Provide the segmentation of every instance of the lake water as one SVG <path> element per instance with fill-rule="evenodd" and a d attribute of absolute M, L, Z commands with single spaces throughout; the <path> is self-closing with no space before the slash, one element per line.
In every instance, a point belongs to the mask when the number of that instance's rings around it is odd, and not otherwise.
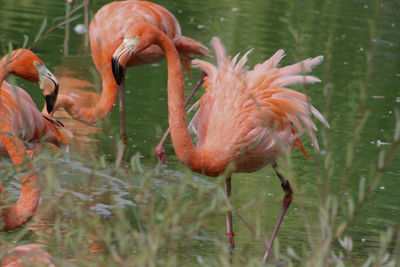
<path fill-rule="evenodd" d="M 266 60 L 277 50 L 283 48 L 287 53 L 281 65 L 290 64 L 309 57 L 324 55 L 326 60 L 311 73 L 323 81 L 306 88 L 314 106 L 327 116 L 331 128 L 329 132 L 330 167 L 334 170 L 331 176 L 333 192 L 338 192 L 343 178 L 346 174 L 346 161 L 348 145 L 353 139 L 359 108 L 361 87 L 367 89 L 365 106 L 369 116 L 355 150 L 355 158 L 346 193 L 357 195 L 360 176 L 368 179 L 371 167 L 377 165 L 379 152 L 389 146 L 393 139 L 395 123 L 395 112 L 400 106 L 400 2 L 383 1 L 377 12 L 375 1 L 282 1 L 278 0 L 236 1 L 163 1 L 157 2 L 171 11 L 180 22 L 183 34 L 192 38 L 211 48 L 210 41 L 213 36 L 217 36 L 223 41 L 229 54 L 243 53 L 254 47 L 247 63 L 251 66 Z M 128 139 L 127 159 L 139 152 L 145 165 L 150 168 L 156 164 L 154 149 L 168 125 L 166 97 L 166 65 L 164 61 L 155 64 L 130 68 L 127 74 L 127 129 Z M 76 33 L 73 29 L 84 21 L 82 17 L 71 23 L 68 45 L 68 55 L 64 55 L 65 47 L 65 28 L 55 30 L 37 45 L 33 49 L 60 81 L 60 93 L 81 95 L 82 105 L 92 105 L 97 98 L 99 79 L 83 36 Z M 400 220 L 400 195 L 398 191 L 400 180 L 399 154 L 396 154 L 379 181 L 376 191 L 362 208 L 348 231 L 355 243 L 354 256 L 364 260 L 371 249 L 378 246 L 379 233 L 390 227 L 396 227 Z M 326 160 L 321 129 L 318 136 L 322 151 L 319 156 L 314 153 L 308 135 L 301 139 L 311 158 L 308 162 L 297 149 L 292 152 L 292 162 L 296 180 L 296 195 L 278 235 L 282 247 L 290 246 L 300 250 L 308 240 L 298 202 L 300 196 L 312 230 L 317 227 L 319 202 L 315 159 Z M 0 46 L 4 54 L 10 41 L 17 47 L 22 45 L 25 35 L 29 36 L 30 44 L 40 29 L 43 19 L 47 18 L 48 28 L 65 13 L 65 1 L 0 0 Z M 268 205 L 240 211 L 240 215 L 252 222 L 256 214 L 261 214 L 263 227 L 269 234 L 279 213 L 283 193 L 271 167 L 267 166 L 258 172 L 250 174 L 235 174 L 232 182 L 233 206 L 239 207 L 259 199 L 267 199 Z M 104 156 L 111 163 L 115 158 L 116 144 L 119 134 L 119 114 L 117 105 L 105 121 L 94 126 L 86 126 L 70 119 L 62 111 L 55 114 L 75 135 L 73 150 L 87 158 Z M 235 219 L 235 230 L 238 247 L 252 247 L 261 254 L 260 244 L 250 235 L 248 229 Z M 165 149 L 168 159 L 164 169 L 166 173 L 182 177 L 187 170 L 176 160 L 171 142 L 167 141 Z M 20 85 L 31 93 L 40 108 L 44 105 L 39 91 L 34 85 L 19 80 Z M 225 231 L 225 217 L 216 217 L 206 230 L 220 234 Z M 72 177 L 70 182 L 65 178 L 62 183 L 82 194 L 90 196 L 91 190 L 82 191 Z M 193 70 L 192 77 L 186 79 L 187 93 L 200 76 L 199 70 Z M 107 1 L 92 1 L 89 11 L 91 17 Z M 324 96 L 324 88 L 329 90 L 330 100 L 327 106 Z M 195 175 L 205 182 L 215 183 L 215 179 Z M 373 54 L 373 58 L 368 66 L 367 56 Z M 371 26 L 376 30 L 371 33 Z"/>

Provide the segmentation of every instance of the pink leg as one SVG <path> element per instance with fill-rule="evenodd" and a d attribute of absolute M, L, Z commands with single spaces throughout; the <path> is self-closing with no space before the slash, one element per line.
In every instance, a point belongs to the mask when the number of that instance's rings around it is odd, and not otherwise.
<path fill-rule="evenodd" d="M 164 145 L 170 133 L 170 129 L 168 128 L 159 144 L 157 145 L 156 150 L 156 154 L 159 162 L 166 162 L 166 158 L 164 150 Z M 199 89 L 202 84 L 204 80 L 204 77 L 206 77 L 206 73 L 204 72 L 203 71 L 198 81 L 192 91 L 187 98 L 184 103 L 186 107 L 191 99 L 194 95 L 197 90 Z"/>
<path fill-rule="evenodd" d="M 235 248 L 234 241 L 234 236 L 232 218 L 232 212 L 233 211 L 229 210 L 226 215 L 227 231 L 226 236 L 227 234 L 228 242 L 228 247 L 232 249 Z M 225 181 L 225 188 L 228 199 L 230 199 L 231 193 L 231 176 L 229 176 Z"/>
<path fill-rule="evenodd" d="M 280 214 L 276 223 L 271 237 L 268 244 L 267 249 L 264 255 L 263 262 L 264 263 L 265 263 L 271 251 L 274 240 L 276 236 L 281 223 L 286 212 L 292 201 L 293 195 L 293 191 L 289 183 L 283 176 L 283 175 L 278 172 L 276 163 L 272 164 L 272 165 L 277 175 L 281 181 L 281 183 L 283 190 L 285 194 L 283 201 L 282 208 Z"/>

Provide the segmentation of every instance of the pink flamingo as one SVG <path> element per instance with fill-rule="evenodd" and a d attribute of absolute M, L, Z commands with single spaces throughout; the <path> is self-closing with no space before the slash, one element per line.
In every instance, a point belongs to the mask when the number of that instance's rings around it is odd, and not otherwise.
<path fill-rule="evenodd" d="M 203 60 L 194 60 L 193 64 L 207 73 L 205 80 L 206 92 L 197 103 L 200 107 L 193 119 L 191 126 L 197 125 L 198 147 L 193 144 L 187 125 L 184 103 L 184 80 L 178 52 L 169 38 L 157 28 L 143 24 L 137 27 L 136 36 L 126 36 L 138 41 L 128 50 L 134 56 L 153 44 L 159 45 L 165 52 L 168 65 L 168 109 L 172 143 L 178 159 L 192 170 L 213 177 L 226 173 L 225 185 L 228 199 L 231 193 L 231 175 L 236 172 L 253 172 L 271 163 L 281 182 L 285 194 L 281 212 L 275 226 L 264 257 L 264 262 L 268 256 L 280 225 L 293 197 L 293 192 L 289 183 L 278 171 L 276 161 L 288 150 L 298 145 L 306 155 L 299 138 L 305 129 L 311 137 L 315 146 L 318 150 L 318 143 L 314 132 L 317 128 L 309 116 L 313 115 L 327 127 L 330 127 L 321 114 L 310 104 L 307 96 L 286 87 L 295 84 L 321 82 L 316 77 L 300 75 L 309 71 L 323 60 L 321 56 L 281 68 L 276 67 L 284 55 L 283 50 L 277 51 L 271 58 L 249 70 L 245 66 L 247 59 L 247 53 L 238 61 L 238 54 L 232 59 L 226 56 L 224 47 L 218 38 L 213 38 L 212 43 L 216 52 L 217 66 Z M 228 245 L 234 249 L 232 211 L 227 211 L 227 227 Z M 298 129 L 298 134 L 293 127 Z"/>
<path fill-rule="evenodd" d="M 4 81 L 5 77 L 11 73 L 31 82 L 38 82 L 45 96 L 47 111 L 51 112 L 56 101 L 58 90 L 58 81 L 37 56 L 29 50 L 23 49 L 13 51 L 10 55 L 4 56 L 0 62 L 0 83 L 1 87 L 0 104 L 0 156 L 6 157 L 10 157 L 19 172 L 28 172 L 21 180 L 21 193 L 18 201 L 16 205 L 2 209 L 1 214 L 3 223 L 0 227 L 0 231 L 12 230 L 26 222 L 33 214 L 36 210 L 40 194 L 38 178 L 32 164 L 28 158 L 22 141 L 26 141 L 29 147 L 33 148 L 38 144 L 42 142 L 50 142 L 58 146 L 62 145 L 67 146 L 67 142 L 64 135 L 68 133 L 60 122 L 45 116 L 38 110 L 35 104 L 27 93 L 22 89 L 18 87 L 14 87 Z M 0 182 L 0 192 L 7 198 L 3 185 Z M 4 202 L 0 201 L 0 206 L 5 206 Z"/>
<path fill-rule="evenodd" d="M 141 23 L 145 23 L 153 25 L 163 32 L 171 39 L 181 55 L 185 58 L 190 58 L 193 53 L 201 55 L 208 56 L 207 50 L 204 46 L 189 38 L 182 35 L 179 23 L 176 19 L 168 10 L 161 6 L 150 2 L 142 1 L 115 1 L 105 5 L 96 13 L 91 22 L 89 28 L 90 43 L 92 56 L 95 65 L 102 79 L 102 93 L 100 98 L 94 107 L 80 107 L 72 97 L 64 95 L 60 95 L 56 104 L 55 110 L 62 107 L 75 119 L 88 124 L 92 124 L 105 118 L 109 113 L 116 102 L 118 87 L 119 85 L 120 103 L 120 129 L 121 139 L 125 145 L 127 138 L 125 128 L 125 71 L 126 67 L 152 63 L 156 62 L 164 58 L 164 54 L 158 46 L 153 46 L 149 47 L 140 53 L 134 56 L 130 53 L 125 53 L 136 41 L 126 36 L 134 36 L 137 30 L 137 25 Z M 182 59 L 182 63 L 189 69 L 190 62 L 186 59 Z M 119 55 L 118 64 L 113 60 L 113 55 Z"/>
<path fill-rule="evenodd" d="M 56 266 L 52 261 L 51 255 L 43 249 L 44 246 L 37 244 L 25 244 L 6 250 L 7 252 L 6 257 L 0 259 L 0 262 L 2 262 L 2 267 L 15 267 L 35 265 L 40 265 L 54 267 Z M 0 246 L 0 249 L 7 249 L 6 247 Z"/>

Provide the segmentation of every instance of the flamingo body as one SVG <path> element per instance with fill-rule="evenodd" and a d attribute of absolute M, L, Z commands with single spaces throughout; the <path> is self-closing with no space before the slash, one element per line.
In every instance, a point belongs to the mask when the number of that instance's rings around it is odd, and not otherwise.
<path fill-rule="evenodd" d="M 310 83 L 321 81 L 315 77 L 299 75 L 304 71 L 310 71 L 312 67 L 322 62 L 322 56 L 306 60 L 293 65 L 281 68 L 276 67 L 284 54 L 283 50 L 279 50 L 268 60 L 261 64 L 256 65 L 253 70 L 248 70 L 245 66 L 247 59 L 247 53 L 238 62 L 238 55 L 231 59 L 225 55 L 225 50 L 222 44 L 218 39 L 214 38 L 212 42 L 216 52 L 217 66 L 203 60 L 194 60 L 193 64 L 207 73 L 205 84 L 206 91 L 197 104 L 201 107 L 194 117 L 191 127 L 198 134 L 199 148 L 216 158 L 223 164 L 222 173 L 229 163 L 234 163 L 234 172 L 253 172 L 268 164 L 273 163 L 289 148 L 291 148 L 296 144 L 302 148 L 301 143 L 298 139 L 305 129 L 311 136 L 316 147 L 318 147 L 314 131 L 316 127 L 310 117 L 311 113 L 328 127 L 327 122 L 317 110 L 309 104 L 306 95 L 285 87 L 298 83 Z M 294 130 L 293 125 L 298 129 L 299 133 Z"/>
<path fill-rule="evenodd" d="M 102 7 L 95 15 L 90 24 L 89 30 L 92 55 L 96 55 L 93 59 L 96 66 L 100 73 L 103 67 L 111 62 L 112 56 L 124 39 L 128 36 L 134 36 L 135 28 L 138 23 L 148 23 L 156 27 L 166 34 L 174 43 L 177 47 L 178 51 L 183 52 L 188 51 L 202 53 L 202 48 L 205 52 L 207 50 L 199 45 L 197 50 L 191 51 L 191 45 L 195 45 L 193 40 L 186 37 L 182 36 L 179 23 L 172 13 L 163 7 L 154 3 L 143 1 L 114 1 Z M 158 46 L 152 45 L 140 53 L 130 58 L 126 66 L 130 66 L 146 64 L 157 62 L 164 58 L 164 53 Z"/>
<path fill-rule="evenodd" d="M 0 206 L 9 206 L 1 208 L 1 214 L 0 231 L 5 231 L 14 229 L 26 222 L 33 214 L 36 210 L 40 195 L 39 183 L 37 174 L 27 156 L 22 140 L 26 140 L 35 143 L 45 140 L 58 144 L 63 143 L 66 145 L 65 140 L 58 128 L 62 128 L 62 124 L 52 119 L 43 117 L 29 96 L 21 88 L 15 87 L 15 91 L 8 83 L 4 82 L 6 76 L 12 73 L 26 80 L 34 82 L 38 82 L 45 95 L 47 110 L 51 112 L 56 101 L 58 90 L 58 82 L 52 73 L 45 67 L 43 63 L 32 51 L 25 49 L 19 49 L 2 58 L 0 62 L 0 77 L 1 93 L 0 98 L 0 149 L 3 156 L 9 156 L 16 168 L 19 172 L 23 171 L 27 173 L 21 179 L 21 191 L 19 199 L 14 206 L 2 201 L 8 198 L 2 184 L 0 184 L 0 193 L 5 196 L 0 203 Z"/>
<path fill-rule="evenodd" d="M 7 249 L 6 256 L 0 260 L 2 263 L 2 267 L 20 267 L 34 265 L 46 266 L 55 267 L 56 265 L 51 261 L 51 256 L 48 252 L 44 250 L 44 246 L 37 244 L 25 244 L 10 249 L 0 246 L 0 249 Z"/>
<path fill-rule="evenodd" d="M 206 92 L 197 103 L 200 107 L 189 127 L 198 134 L 198 146 L 194 145 L 189 132 L 186 118 L 184 100 L 184 79 L 178 53 L 170 39 L 163 33 L 151 25 L 143 25 L 138 34 L 139 37 L 133 48 L 133 53 L 138 54 L 152 44 L 158 44 L 166 54 L 168 67 L 168 110 L 172 142 L 178 159 L 194 171 L 211 176 L 216 176 L 226 173 L 225 186 L 228 199 L 231 194 L 231 175 L 235 172 L 251 172 L 257 170 L 270 163 L 278 176 L 285 194 L 281 211 L 268 244 L 263 260 L 265 262 L 271 251 L 272 245 L 284 216 L 293 198 L 293 191 L 289 183 L 278 170 L 275 162 L 284 151 L 297 146 L 306 154 L 303 146 L 298 138 L 305 130 L 309 133 L 317 150 L 318 144 L 314 133 L 317 129 L 310 117 L 313 115 L 327 127 L 329 126 L 325 119 L 309 102 L 307 96 L 286 87 L 297 83 L 311 83 L 321 81 L 315 77 L 302 75 L 323 60 L 321 56 L 278 69 L 277 65 L 283 56 L 283 50 L 280 50 L 268 60 L 255 66 L 250 72 L 245 65 L 247 58 L 247 52 L 238 62 L 238 55 L 231 59 L 225 55 L 225 49 L 219 38 L 213 38 L 212 43 L 216 52 L 217 66 L 203 60 L 196 60 L 192 62 L 208 74 L 205 81 Z M 230 248 L 234 248 L 232 213 L 229 209 L 226 215 L 228 244 Z M 229 165 L 233 168 L 227 170 Z"/>
<path fill-rule="evenodd" d="M 61 144 L 67 146 L 66 136 L 71 136 L 68 130 L 65 129 L 62 123 L 46 116 L 40 112 L 30 96 L 25 90 L 17 86 L 14 86 L 5 81 L 1 86 L 1 91 L 0 95 L 2 104 L 1 107 L 4 112 L 6 117 L 17 134 L 20 139 L 26 143 L 26 149 L 32 150 L 39 144 L 43 142 L 48 142 L 60 147 Z M 9 157 L 8 153 L 2 141 L 0 139 L 0 157 Z"/>

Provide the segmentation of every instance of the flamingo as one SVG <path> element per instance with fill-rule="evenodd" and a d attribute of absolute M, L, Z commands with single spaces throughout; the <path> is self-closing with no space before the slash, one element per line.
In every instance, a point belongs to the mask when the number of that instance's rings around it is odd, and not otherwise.
<path fill-rule="evenodd" d="M 98 121 L 103 120 L 111 110 L 116 101 L 118 87 L 119 85 L 120 103 L 120 133 L 122 142 L 126 145 L 127 139 L 125 128 L 125 71 L 127 67 L 145 64 L 153 63 L 163 59 L 164 54 L 159 47 L 153 46 L 132 57 L 130 53 L 125 53 L 130 46 L 134 45 L 135 40 L 127 38 L 125 36 L 134 36 L 138 23 L 147 23 L 153 25 L 166 34 L 174 43 L 180 54 L 186 58 L 190 58 L 192 53 L 202 55 L 208 57 L 207 48 L 187 37 L 181 35 L 181 29 L 178 21 L 168 10 L 161 6 L 154 3 L 143 1 L 116 1 L 105 5 L 95 14 L 89 26 L 89 34 L 92 57 L 96 68 L 102 79 L 102 92 L 99 100 L 94 107 L 80 107 L 72 97 L 65 95 L 60 95 L 56 104 L 55 110 L 62 107 L 75 119 L 88 124 L 93 124 Z M 121 55 L 116 66 L 112 59 L 115 54 Z M 188 59 L 182 59 L 183 64 L 190 70 Z"/>
<path fill-rule="evenodd" d="M 249 51 L 238 61 L 239 54 L 232 59 L 226 55 L 225 49 L 220 40 L 214 36 L 212 43 L 216 53 L 217 66 L 203 60 L 193 60 L 193 64 L 207 73 L 204 84 L 206 91 L 197 104 L 199 108 L 190 125 L 198 136 L 198 146 L 193 145 L 186 120 L 184 101 L 184 79 L 178 53 L 170 39 L 162 32 L 150 25 L 142 24 L 137 26 L 136 36 L 127 36 L 138 41 L 129 51 L 134 56 L 153 44 L 160 46 L 166 55 L 168 71 L 168 109 L 172 143 L 178 160 L 193 171 L 215 177 L 226 173 L 225 186 L 228 200 L 231 194 L 231 177 L 233 173 L 246 173 L 256 171 L 267 165 L 271 164 L 281 182 L 284 193 L 282 208 L 267 247 L 263 261 L 267 258 L 280 225 L 293 197 L 293 192 L 289 183 L 279 171 L 276 161 L 289 149 L 298 146 L 308 158 L 308 156 L 298 137 L 306 130 L 311 137 L 316 149 L 318 149 L 318 143 L 315 135 L 316 127 L 311 118 L 312 114 L 328 128 L 329 125 L 320 112 L 311 105 L 307 96 L 294 90 L 287 88 L 288 85 L 321 82 L 316 77 L 300 75 L 309 71 L 323 60 L 322 56 L 311 58 L 289 66 L 278 68 L 278 64 L 284 55 L 284 51 L 280 50 L 264 63 L 256 65 L 253 70 L 249 70 L 245 65 Z M 228 246 L 234 248 L 234 235 L 232 221 L 232 210 L 226 213 Z"/>
<path fill-rule="evenodd" d="M 32 265 L 36 264 L 41 265 L 53 267 L 57 266 L 52 262 L 51 255 L 43 249 L 44 247 L 43 245 L 35 244 L 23 244 L 25 245 L 20 245 L 7 250 L 6 246 L 0 246 L 0 249 L 6 250 L 6 254 L 4 258 L 0 258 L 0 260 L 2 263 L 2 267 L 8 267 L 27 266 L 24 264 Z"/>
<path fill-rule="evenodd" d="M 6 157 L 10 157 L 18 172 L 28 172 L 21 180 L 21 192 L 20 197 L 16 205 L 11 207 L 2 208 L 1 214 L 3 219 L 3 223 L 0 227 L 0 231 L 12 230 L 21 225 L 29 219 L 37 208 L 40 193 L 37 174 L 28 158 L 22 141 L 28 142 L 28 148 L 33 148 L 41 142 L 50 142 L 58 146 L 67 146 L 67 142 L 64 135 L 68 135 L 68 131 L 64 130 L 62 123 L 43 115 L 38 109 L 33 101 L 27 93 L 22 89 L 18 87 L 13 87 L 4 80 L 7 75 L 12 73 L 22 78 L 32 82 L 38 82 L 45 96 L 47 111 L 52 113 L 58 92 L 58 81 L 39 58 L 32 51 L 25 49 L 19 49 L 14 51 L 9 55 L 4 56 L 0 61 L 0 83 L 1 87 L 0 104 L 0 156 Z M 0 182 L 0 190 L 6 200 L 7 197 L 3 185 Z M 0 207 L 5 206 L 4 202 L 0 201 Z"/>

